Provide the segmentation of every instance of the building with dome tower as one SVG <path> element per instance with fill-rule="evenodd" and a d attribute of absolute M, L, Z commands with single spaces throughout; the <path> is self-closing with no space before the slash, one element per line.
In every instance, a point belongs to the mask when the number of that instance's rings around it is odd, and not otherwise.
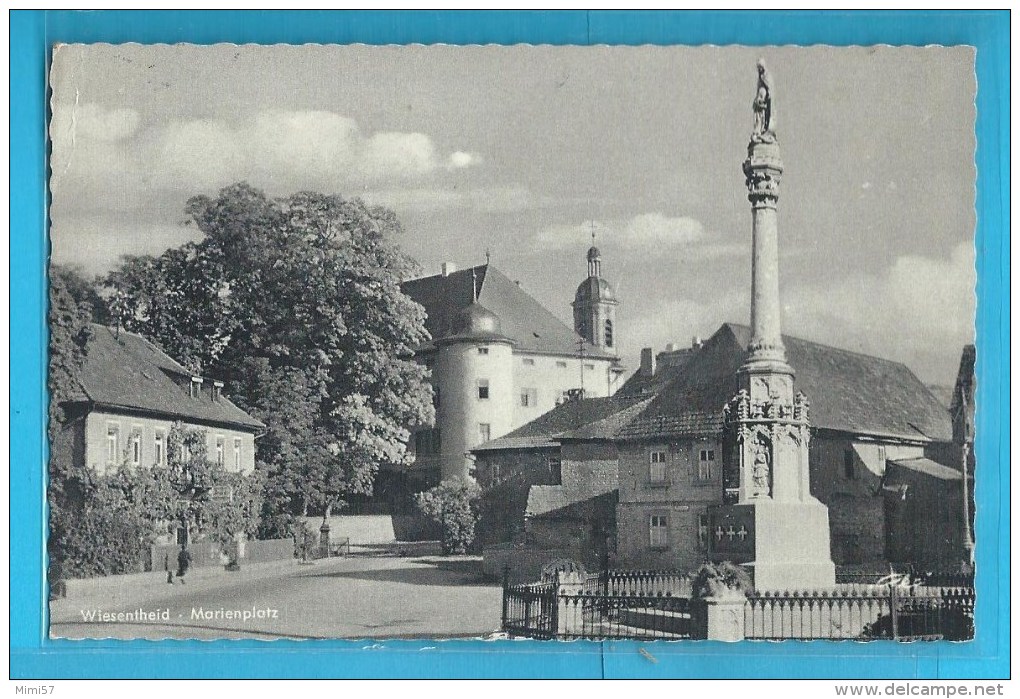
<path fill-rule="evenodd" d="M 499 438 L 567 401 L 581 396 L 606 397 L 613 395 L 625 378 L 616 348 L 615 311 L 618 303 L 610 283 L 601 277 L 601 255 L 594 245 L 587 254 L 588 275 L 578 288 L 573 304 L 574 328 L 567 325 L 525 291 L 522 286 L 489 263 L 458 271 L 452 263 L 444 263 L 439 274 L 406 281 L 402 291 L 424 307 L 431 341 L 418 348 L 415 357 L 430 369 L 436 410 L 435 424 L 415 430 L 410 446 L 416 459 L 410 470 L 419 484 L 434 484 L 442 480 L 471 475 L 474 463 L 470 450 L 480 444 Z"/>

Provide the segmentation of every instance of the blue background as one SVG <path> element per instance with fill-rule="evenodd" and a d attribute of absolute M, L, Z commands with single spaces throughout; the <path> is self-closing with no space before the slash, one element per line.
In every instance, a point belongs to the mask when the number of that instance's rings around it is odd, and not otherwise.
<path fill-rule="evenodd" d="M 128 12 L 13 11 L 10 18 L 11 122 L 11 409 L 10 672 L 12 678 L 146 677 L 517 677 L 946 678 L 1009 677 L 1009 294 L 1009 12 L 581 12 L 348 12 L 162 11 Z M 678 643 L 436 642 L 247 641 L 177 642 L 52 641 L 47 639 L 43 571 L 45 427 L 46 99 L 45 75 L 53 42 L 130 42 L 156 42 L 548 44 L 969 44 L 977 47 L 977 152 L 978 382 L 977 445 L 977 639 L 971 643 L 896 644 L 891 642 Z M 638 652 L 640 646 L 651 652 L 654 662 Z"/>

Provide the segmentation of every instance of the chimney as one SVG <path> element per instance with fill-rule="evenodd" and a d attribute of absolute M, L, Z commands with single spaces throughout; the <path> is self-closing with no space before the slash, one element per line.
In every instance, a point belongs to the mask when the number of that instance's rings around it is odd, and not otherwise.
<path fill-rule="evenodd" d="M 665 350 L 667 353 L 671 353 L 675 351 L 676 351 L 677 348 L 675 343 L 669 343 L 665 346 Z"/>
<path fill-rule="evenodd" d="M 698 336 L 693 336 L 691 342 L 691 347 L 695 349 L 701 348 L 703 344 L 702 339 Z"/>
<path fill-rule="evenodd" d="M 441 264 L 441 272 L 443 277 L 446 277 L 457 270 L 456 263 L 447 261 Z"/>
<path fill-rule="evenodd" d="M 650 377 L 655 374 L 655 357 L 652 348 L 646 347 L 641 350 L 640 369 L 641 376 Z"/>

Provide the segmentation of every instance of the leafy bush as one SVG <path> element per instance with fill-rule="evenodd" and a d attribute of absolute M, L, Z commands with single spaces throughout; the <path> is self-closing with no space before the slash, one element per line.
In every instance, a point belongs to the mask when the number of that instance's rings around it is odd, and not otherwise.
<path fill-rule="evenodd" d="M 442 530 L 442 546 L 444 554 L 465 554 L 472 548 L 475 540 L 475 529 L 478 522 L 477 504 L 480 495 L 477 485 L 465 479 L 447 480 L 429 490 L 415 495 L 415 504 L 419 512 L 425 517 L 437 523 Z"/>
<path fill-rule="evenodd" d="M 695 573 L 693 584 L 693 594 L 695 598 L 729 596 L 738 593 L 745 595 L 753 589 L 753 584 L 751 578 L 744 568 L 729 561 L 725 561 L 718 563 L 705 563 Z"/>

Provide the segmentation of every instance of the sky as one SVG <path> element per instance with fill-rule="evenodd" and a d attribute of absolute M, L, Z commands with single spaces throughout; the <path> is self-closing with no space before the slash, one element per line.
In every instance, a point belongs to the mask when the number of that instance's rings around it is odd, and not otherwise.
<path fill-rule="evenodd" d="M 52 73 L 51 260 L 97 275 L 113 268 L 122 254 L 156 254 L 200 235 L 184 224 L 186 199 L 244 180 L 274 196 L 308 189 L 362 199 L 396 210 L 404 230 L 397 242 L 431 274 L 446 260 L 463 267 L 490 261 L 568 324 L 574 290 L 586 275 L 585 255 L 593 229 L 603 257 L 602 272 L 616 288 L 618 343 L 624 363 L 634 368 L 642 347 L 684 346 L 728 321 L 749 322 L 751 216 L 741 167 L 750 134 L 758 57 L 767 61 L 774 85 L 774 120 L 785 167 L 779 201 L 781 297 L 783 333 L 904 362 L 926 383 L 952 385 L 963 344 L 974 342 L 975 56 L 970 48 L 277 46 L 128 45 L 63 45 L 54 49 Z"/>

